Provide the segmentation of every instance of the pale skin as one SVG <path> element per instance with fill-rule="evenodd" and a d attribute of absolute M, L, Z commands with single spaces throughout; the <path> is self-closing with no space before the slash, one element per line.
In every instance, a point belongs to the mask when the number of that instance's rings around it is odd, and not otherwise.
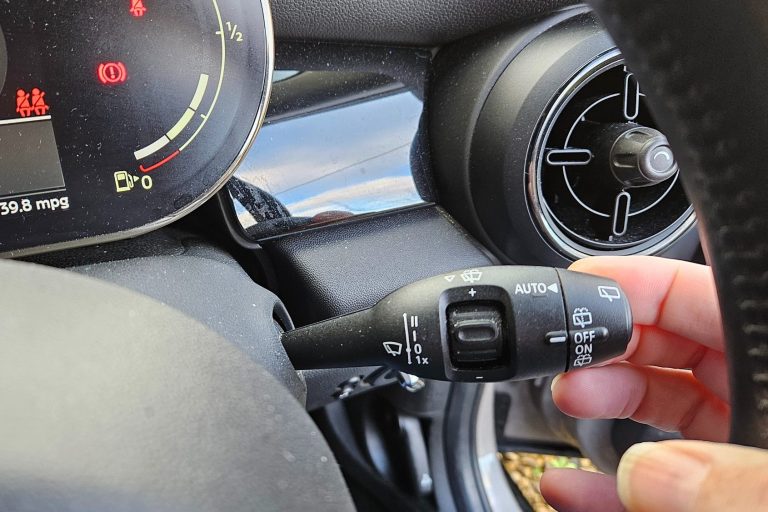
<path fill-rule="evenodd" d="M 608 365 L 562 375 L 553 385 L 553 398 L 562 412 L 577 418 L 629 418 L 669 431 L 679 431 L 689 440 L 639 445 L 627 452 L 620 465 L 617 478 L 568 470 L 548 470 L 540 483 L 545 498 L 560 512 L 614 511 L 647 512 L 703 512 L 733 510 L 768 510 L 768 452 L 722 444 L 728 439 L 730 410 L 721 320 L 713 277 L 709 267 L 682 262 L 646 257 L 607 257 L 586 259 L 573 265 L 572 270 L 609 277 L 617 281 L 626 293 L 632 307 L 635 331 L 626 354 Z"/>

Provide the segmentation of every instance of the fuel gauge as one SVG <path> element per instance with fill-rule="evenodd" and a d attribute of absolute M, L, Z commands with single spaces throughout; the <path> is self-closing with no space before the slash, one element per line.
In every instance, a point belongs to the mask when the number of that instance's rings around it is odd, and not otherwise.
<path fill-rule="evenodd" d="M 272 69 L 272 34 L 267 1 L 229 0 L 185 0 L 173 3 L 156 0 L 74 0 L 53 9 L 49 1 L 0 4 L 0 80 L 0 144 L 0 253 L 13 254 L 132 236 L 160 226 L 194 209 L 226 182 L 254 138 L 264 117 Z"/>

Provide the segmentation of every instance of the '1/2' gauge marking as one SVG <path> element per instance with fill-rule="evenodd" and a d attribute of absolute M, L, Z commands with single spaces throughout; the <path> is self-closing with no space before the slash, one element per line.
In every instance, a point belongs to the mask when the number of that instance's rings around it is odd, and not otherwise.
<path fill-rule="evenodd" d="M 221 63 L 218 83 L 212 101 L 208 110 L 205 114 L 200 114 L 202 121 L 189 139 L 174 152 L 159 162 L 148 167 L 140 165 L 140 171 L 146 173 L 150 172 L 164 165 L 184 151 L 195 139 L 205 126 L 218 101 L 221 92 L 226 64 L 226 42 L 224 25 L 217 0 L 211 0 L 215 10 L 219 29 L 215 34 L 219 36 L 221 48 Z M 135 152 L 136 161 L 149 157 L 163 148 L 182 132 L 191 121 L 196 113 L 205 93 L 209 79 L 208 74 L 201 74 L 197 89 L 190 105 L 176 125 L 158 140 L 146 147 Z"/>

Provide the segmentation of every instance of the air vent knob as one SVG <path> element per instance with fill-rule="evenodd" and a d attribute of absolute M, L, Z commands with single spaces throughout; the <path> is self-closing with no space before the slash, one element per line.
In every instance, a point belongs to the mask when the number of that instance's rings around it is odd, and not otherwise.
<path fill-rule="evenodd" d="M 626 187 L 644 187 L 656 185 L 671 178 L 678 172 L 679 168 L 667 138 L 657 130 L 643 126 L 619 125 L 616 131 L 620 132 L 613 142 L 610 152 L 610 167 L 616 179 Z"/>

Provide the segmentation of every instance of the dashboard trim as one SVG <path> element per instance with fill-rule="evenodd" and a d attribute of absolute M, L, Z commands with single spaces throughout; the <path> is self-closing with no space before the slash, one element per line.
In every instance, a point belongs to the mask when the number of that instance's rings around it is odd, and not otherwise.
<path fill-rule="evenodd" d="M 9 251 L 0 253 L 0 258 L 16 258 L 116 241 L 138 237 L 166 226 L 184 217 L 197 209 L 206 202 L 216 196 L 234 174 L 253 144 L 266 118 L 272 87 L 275 59 L 274 25 L 269 0 L 260 0 L 263 12 L 264 24 L 266 40 L 265 44 L 266 56 L 266 71 L 262 96 L 256 118 L 245 142 L 232 163 L 223 175 L 210 190 L 187 205 L 174 213 L 156 221 L 137 228 L 113 233 L 64 242 Z"/>

